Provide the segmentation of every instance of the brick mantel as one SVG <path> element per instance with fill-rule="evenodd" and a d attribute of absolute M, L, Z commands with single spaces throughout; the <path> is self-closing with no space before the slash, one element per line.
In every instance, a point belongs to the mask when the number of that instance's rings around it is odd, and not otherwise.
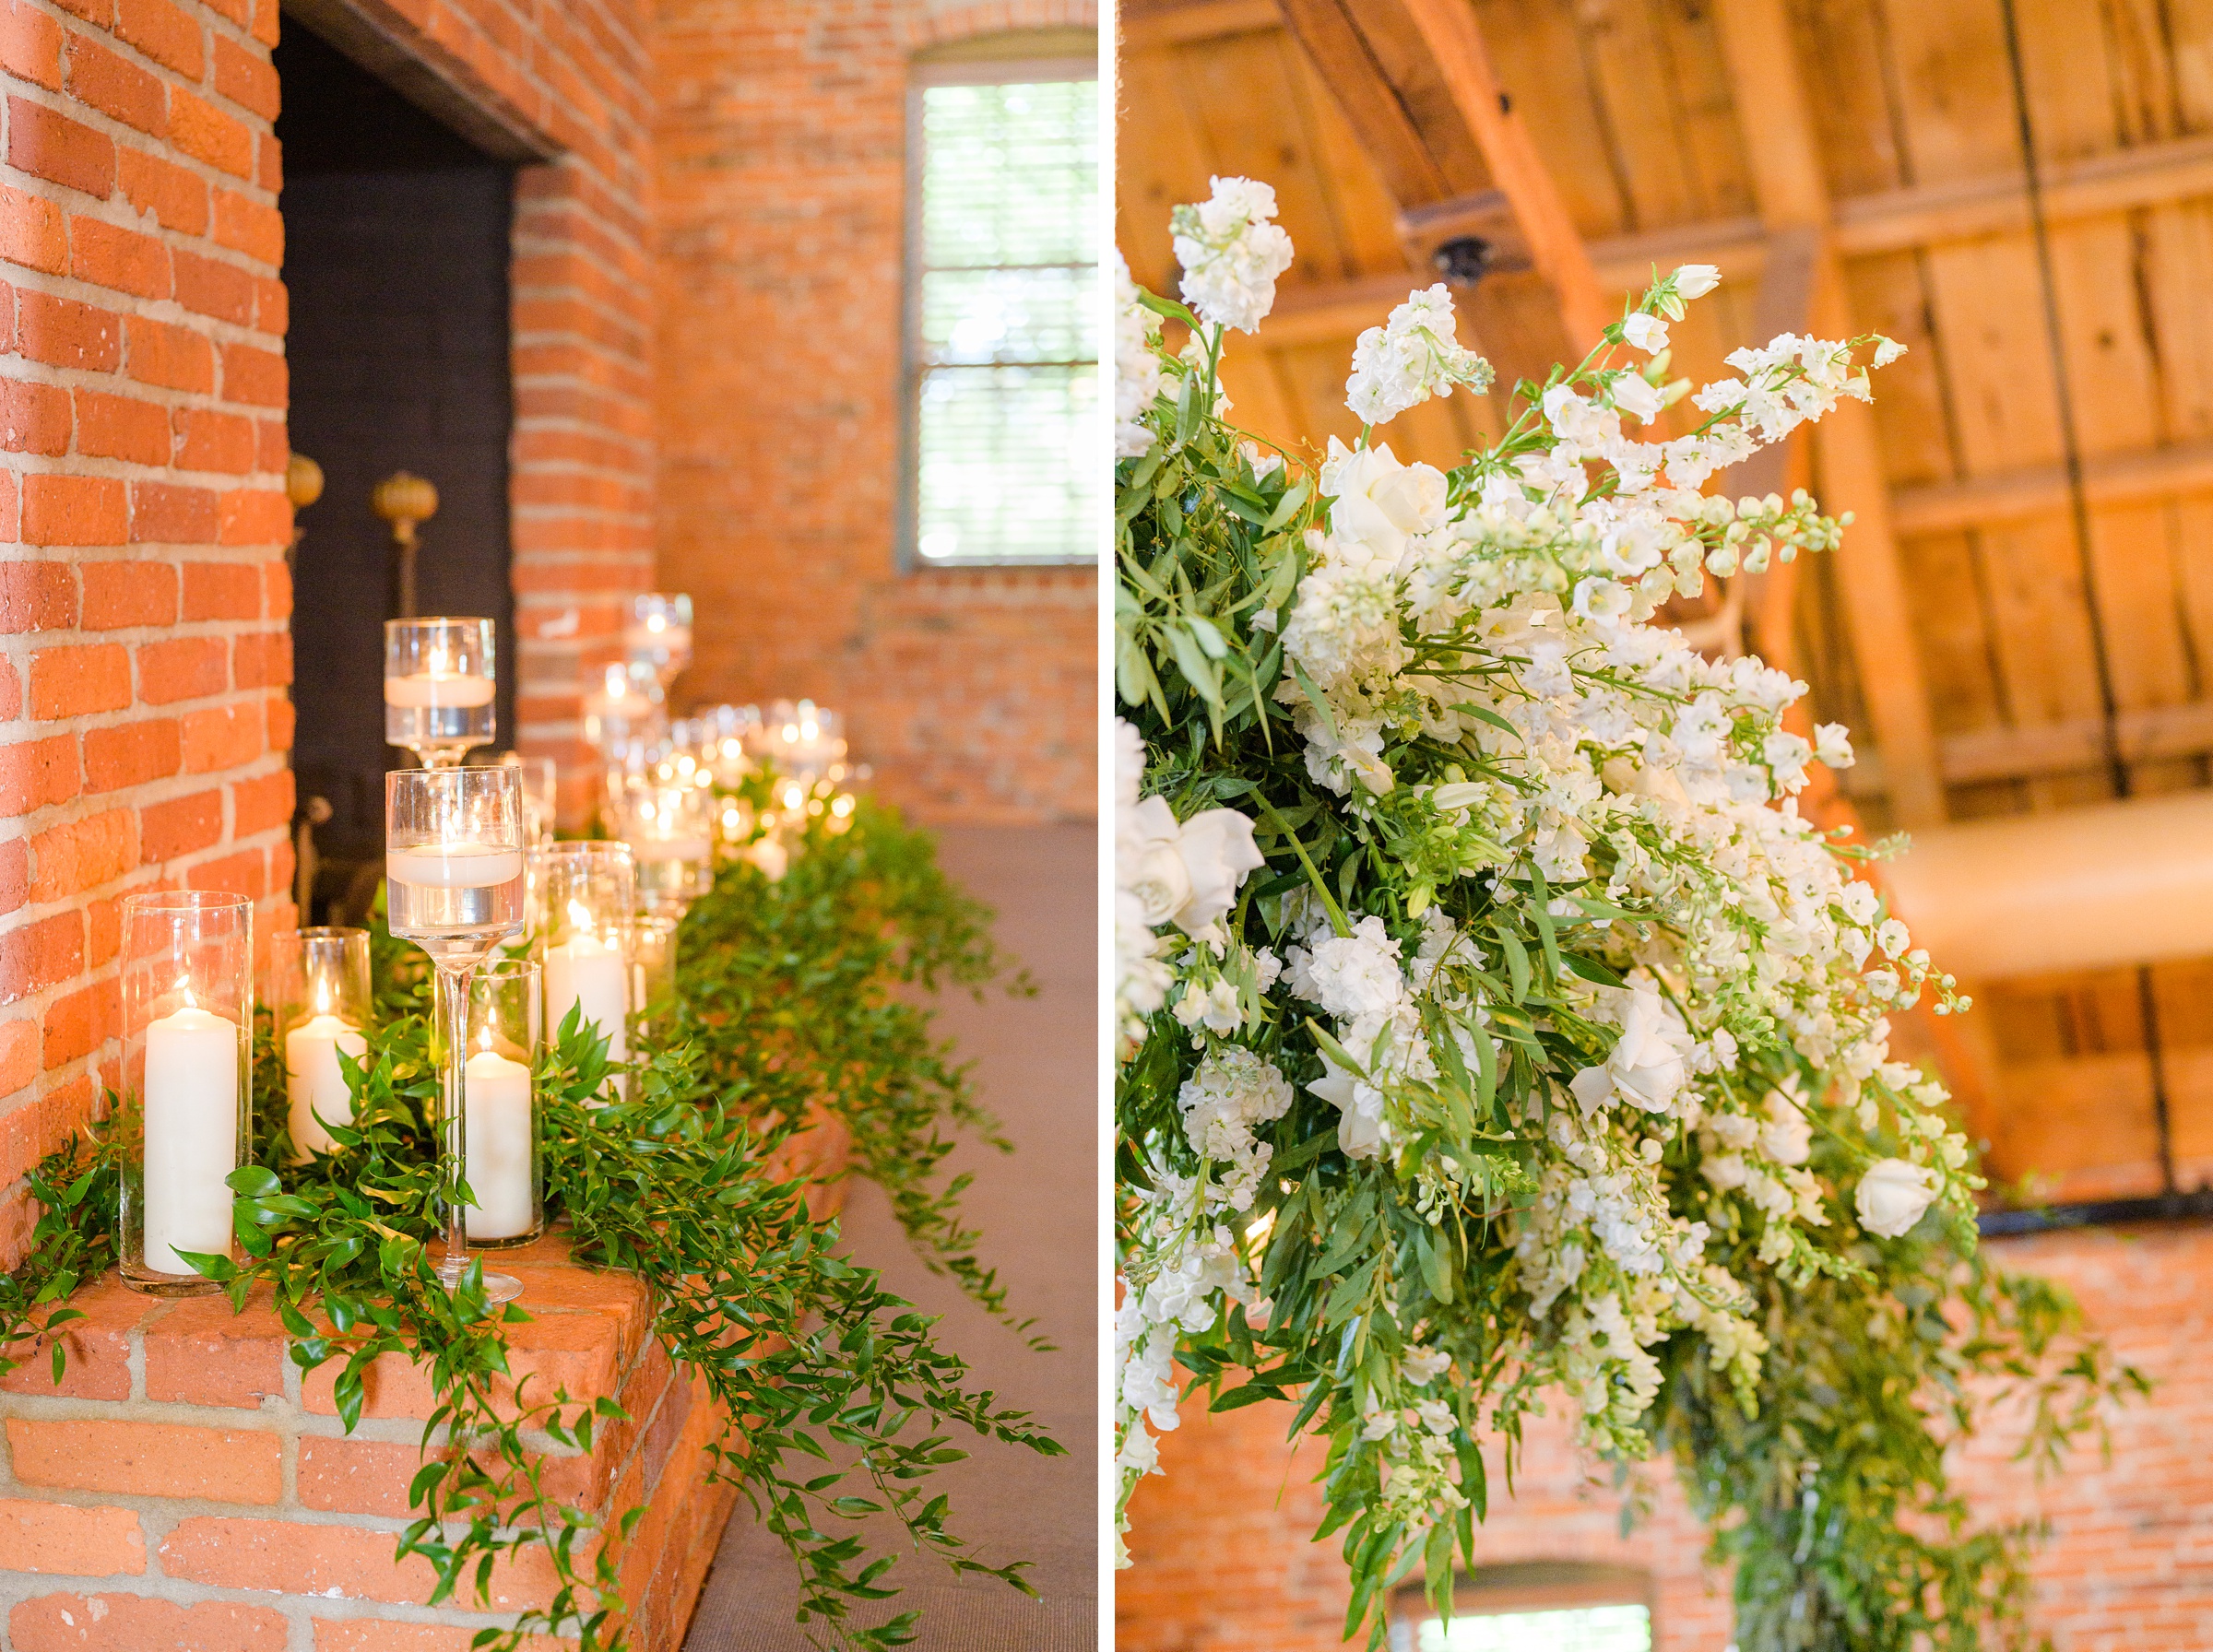
<path fill-rule="evenodd" d="M 263 1294 L 237 1316 L 220 1297 L 162 1302 L 126 1291 L 112 1275 L 74 1299 L 89 1316 L 65 1330 L 69 1364 L 58 1389 L 41 1356 L 0 1380 L 5 1472 L 0 1474 L 0 1614 L 13 1652 L 151 1652 L 174 1646 L 235 1652 L 463 1652 L 473 1632 L 550 1599 L 554 1573 L 538 1551 L 495 1569 L 495 1612 L 427 1608 L 429 1564 L 393 1562 L 395 1537 L 408 1524 L 408 1484 L 420 1466 L 420 1421 L 435 1403 L 424 1372 L 389 1355 L 368 1375 L 363 1418 L 349 1435 L 331 1400 L 337 1361 L 303 1376 L 286 1356 L 286 1334 Z M 679 1642 L 735 1492 L 706 1483 L 707 1450 L 721 1419 L 699 1379 L 680 1379 L 651 1335 L 648 1293 L 635 1279 L 575 1268 L 558 1239 L 500 1258 L 523 1282 L 531 1323 L 512 1332 L 514 1371 L 583 1400 L 615 1398 L 633 1421 L 603 1431 L 586 1457 L 545 1442 L 548 1490 L 602 1511 L 648 1507 L 620 1564 L 637 1652 L 671 1652 Z"/>

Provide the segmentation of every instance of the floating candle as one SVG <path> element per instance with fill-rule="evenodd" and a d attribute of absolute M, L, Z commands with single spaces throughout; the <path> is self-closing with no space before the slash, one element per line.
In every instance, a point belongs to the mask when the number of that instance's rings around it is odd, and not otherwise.
<path fill-rule="evenodd" d="M 449 844 L 430 844 L 387 852 L 387 876 L 392 881 L 430 888 L 453 889 L 496 887 L 522 877 L 523 856 L 520 849 L 477 843 Z"/>
<path fill-rule="evenodd" d="M 494 680 L 488 676 L 432 671 L 384 678 L 384 694 L 385 704 L 397 707 L 436 709 L 480 707 L 492 702 L 496 691 Z"/>
<path fill-rule="evenodd" d="M 147 1026 L 144 1091 L 144 1160 L 145 1261 L 148 1269 L 190 1276 L 197 1271 L 177 1253 L 179 1249 L 226 1256 L 231 1248 L 233 1195 L 225 1179 L 238 1166 L 240 1048 L 238 1023 L 190 1003 Z"/>

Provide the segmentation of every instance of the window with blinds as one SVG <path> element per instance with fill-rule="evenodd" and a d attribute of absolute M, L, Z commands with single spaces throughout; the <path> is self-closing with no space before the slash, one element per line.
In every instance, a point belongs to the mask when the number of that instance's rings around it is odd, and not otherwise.
<path fill-rule="evenodd" d="M 1098 222 L 1097 92 L 1095 64 L 1011 61 L 917 65 L 912 104 L 915 197 L 910 203 L 908 539 L 915 566 L 1091 560 L 1096 555 L 1101 376 L 1095 323 Z"/>

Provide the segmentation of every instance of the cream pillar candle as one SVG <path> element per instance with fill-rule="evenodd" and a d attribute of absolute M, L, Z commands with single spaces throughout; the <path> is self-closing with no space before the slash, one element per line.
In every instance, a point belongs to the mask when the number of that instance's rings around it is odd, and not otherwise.
<path fill-rule="evenodd" d="M 295 1150 L 293 1162 L 306 1162 L 312 1152 L 331 1152 L 337 1144 L 318 1118 L 346 1125 L 352 1121 L 352 1103 L 337 1056 L 341 1052 L 359 1060 L 366 1052 L 364 1034 L 335 1015 L 323 1012 L 288 1032 L 286 1046 L 290 1133 Z"/>
<path fill-rule="evenodd" d="M 197 1271 L 176 1253 L 180 1249 L 227 1256 L 231 1244 L 233 1195 L 225 1179 L 238 1166 L 240 1048 L 238 1023 L 190 1003 L 147 1027 L 144 1087 L 144 1192 L 146 1266 L 160 1272 L 192 1275 Z"/>
<path fill-rule="evenodd" d="M 490 1050 L 481 1050 L 466 1062 L 465 1177 L 476 1200 L 466 1211 L 466 1235 L 474 1240 L 508 1239 L 527 1233 L 535 1218 L 532 1178 L 531 1078 L 528 1067 Z"/>
<path fill-rule="evenodd" d="M 577 933 L 567 941 L 547 948 L 544 960 L 547 1034 L 554 1035 L 572 1006 L 580 1006 L 582 1019 L 596 1022 L 609 1044 L 609 1059 L 619 1062 L 627 1059 L 626 1017 L 628 1009 L 625 965 L 619 942 L 604 942 L 588 933 Z"/>
<path fill-rule="evenodd" d="M 386 705 L 405 708 L 443 709 L 468 709 L 491 702 L 497 690 L 491 677 L 433 670 L 384 678 L 384 695 Z"/>

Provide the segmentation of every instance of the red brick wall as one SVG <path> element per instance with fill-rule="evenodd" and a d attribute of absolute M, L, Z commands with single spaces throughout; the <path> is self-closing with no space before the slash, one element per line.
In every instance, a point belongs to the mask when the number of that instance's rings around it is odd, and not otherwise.
<path fill-rule="evenodd" d="M 5 157 L 0 172 L 0 1186 L 82 1116 L 116 1058 L 118 899 L 125 891 L 174 882 L 248 892 L 271 922 L 289 921 L 290 589 L 281 552 L 291 525 L 284 494 L 285 306 L 274 141 L 276 0 L 179 6 L 168 0 L 5 0 Z"/>
<path fill-rule="evenodd" d="M 916 0 L 658 0 L 656 39 L 661 289 L 659 579 L 697 599 L 697 662 L 680 691 L 693 702 L 809 694 L 848 711 L 857 752 L 876 765 L 879 790 L 930 820 L 1018 821 L 1088 817 L 1095 811 L 1095 573 L 1090 569 L 896 572 L 906 70 L 911 53 L 933 42 L 1008 29 L 1095 24 L 1092 0 L 1033 0 L 936 7 Z"/>
<path fill-rule="evenodd" d="M 1 1260 L 21 1242 L 20 1172 L 83 1116 L 118 1058 L 117 914 L 123 893 L 168 883 L 241 890 L 258 899 L 265 933 L 291 922 L 290 643 L 283 290 L 274 0 L 0 0 L 0 1118 Z M 642 18 L 617 1 L 513 7 L 500 0 L 360 0 L 380 29 L 562 158 L 522 174 L 515 227 L 514 497 L 522 743 L 560 753 L 574 738 L 579 662 L 615 630 L 619 593 L 646 586 L 651 570 L 649 154 Z"/>
<path fill-rule="evenodd" d="M 2001 1424 L 1959 1457 L 1955 1469 L 1979 1520 L 2049 1519 L 2053 1536 L 2039 1556 L 2033 1627 L 2063 1652 L 2200 1652 L 2213 1645 L 2213 1228 L 2199 1225 L 2079 1233 L 1997 1245 L 2004 1264 L 2046 1274 L 2073 1289 L 2120 1356 L 2142 1368 L 2158 1385 L 2152 1398 L 2118 1414 L 2110 1461 L 2085 1449 L 2044 1485 L 2007 1457 L 2019 1434 Z M 1311 1543 L 1320 1501 L 1311 1482 L 1323 1453 L 1284 1446 L 1285 1411 L 1262 1406 L 1212 1418 L 1192 1408 L 1160 1453 L 1168 1476 L 1148 1480 L 1132 1503 L 1134 1566 L 1117 1577 L 1118 1652 L 1329 1652 L 1340 1645 L 1346 1575 L 1335 1544 Z M 1725 1583 L 1700 1571 L 1701 1535 L 1666 1472 L 1654 1472 L 1658 1514 L 1625 1541 L 1617 1534 L 1618 1493 L 1584 1487 L 1561 1430 L 1533 1434 L 1514 1501 L 1497 1501 L 1480 1536 L 1484 1561 L 1593 1560 L 1647 1567 L 1655 1580 L 1656 1652 L 1722 1652 L 1730 1635 Z"/>

